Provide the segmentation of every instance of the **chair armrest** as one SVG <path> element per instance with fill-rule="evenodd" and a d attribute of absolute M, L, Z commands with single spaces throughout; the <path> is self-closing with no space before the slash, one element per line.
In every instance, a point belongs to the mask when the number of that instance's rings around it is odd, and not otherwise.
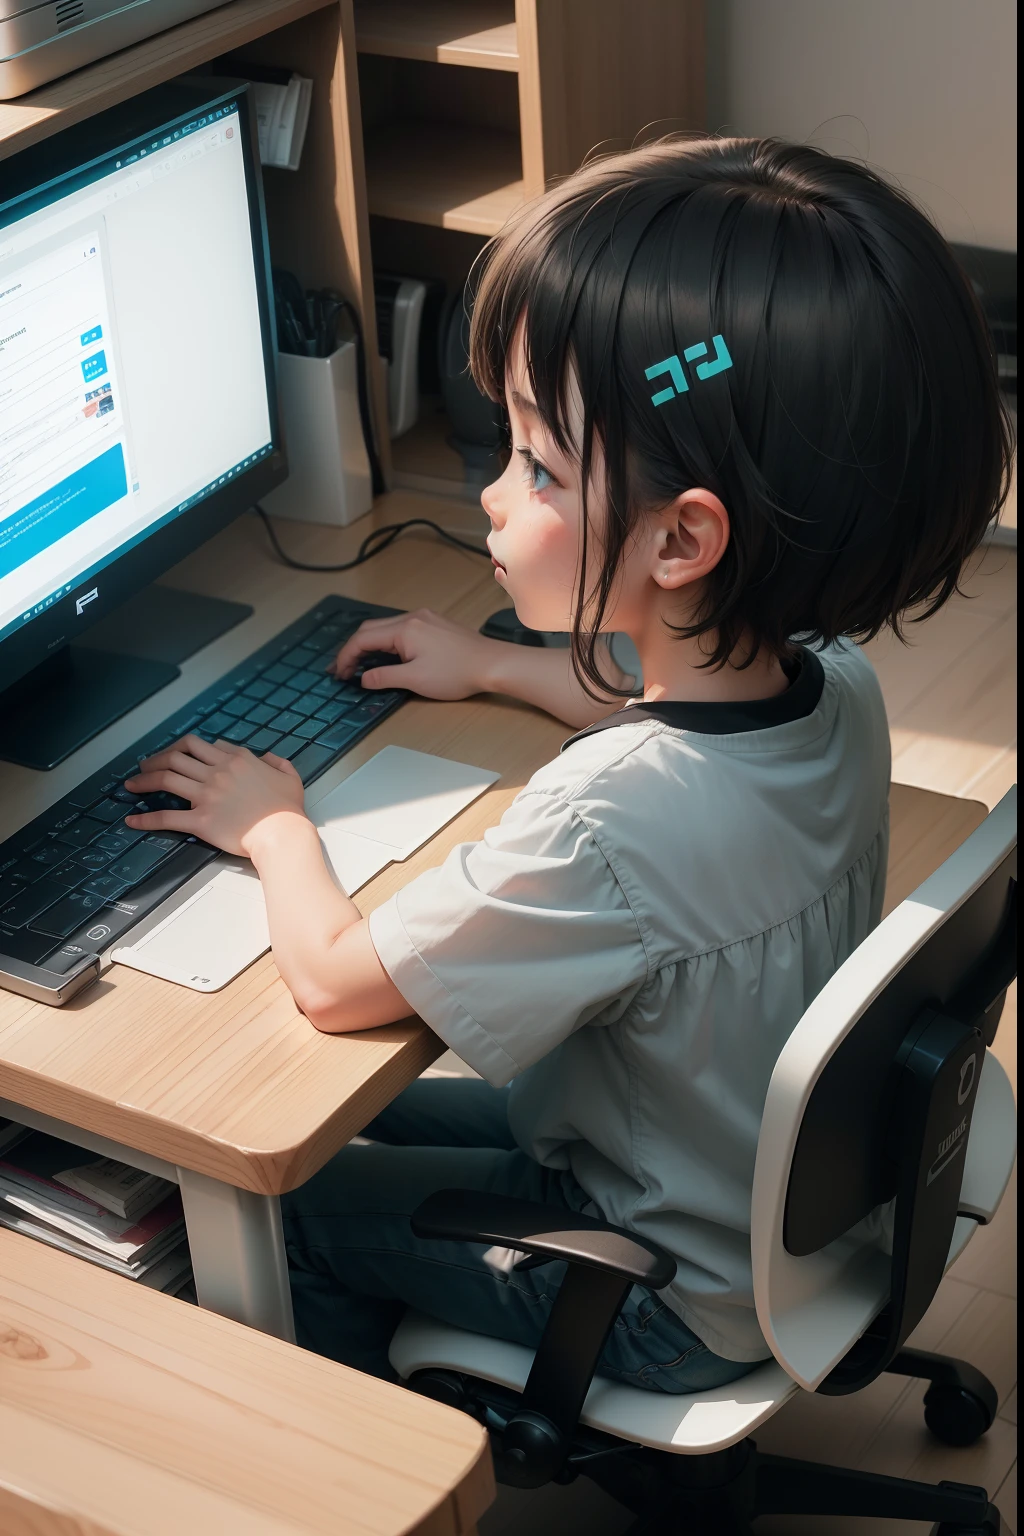
<path fill-rule="evenodd" d="M 448 1189 L 432 1193 L 411 1215 L 413 1230 L 416 1236 L 482 1243 L 522 1250 L 544 1261 L 561 1260 L 600 1270 L 651 1289 L 663 1289 L 676 1275 L 676 1261 L 660 1247 L 621 1228 L 570 1211 L 512 1197 L 464 1189 Z"/>

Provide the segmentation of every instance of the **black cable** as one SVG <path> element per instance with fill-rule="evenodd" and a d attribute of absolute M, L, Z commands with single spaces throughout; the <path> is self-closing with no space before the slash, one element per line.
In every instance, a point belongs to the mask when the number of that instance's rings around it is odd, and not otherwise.
<path fill-rule="evenodd" d="M 283 548 L 265 510 L 258 502 L 253 506 L 263 522 L 273 549 L 282 563 L 296 570 L 318 573 L 336 573 L 348 571 L 364 563 L 387 548 L 406 530 L 419 526 L 430 528 L 446 542 L 465 551 L 491 559 L 489 550 L 458 537 L 431 520 L 416 518 L 372 530 L 363 540 L 356 555 L 352 560 L 337 564 L 312 564 L 293 559 Z"/>
<path fill-rule="evenodd" d="M 384 493 L 386 488 L 373 434 L 367 383 L 368 374 L 363 331 L 359 314 L 354 304 L 338 295 L 339 310 L 348 315 L 355 335 L 357 386 L 358 403 L 365 445 L 370 465 L 373 495 L 378 496 Z"/>

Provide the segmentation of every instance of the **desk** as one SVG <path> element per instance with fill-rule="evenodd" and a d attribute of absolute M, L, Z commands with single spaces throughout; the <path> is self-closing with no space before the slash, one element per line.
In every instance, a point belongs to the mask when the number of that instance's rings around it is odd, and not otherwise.
<path fill-rule="evenodd" d="M 201 995 L 119 966 L 59 1011 L 0 992 L 0 1112 L 180 1182 L 200 1301 L 214 1310 L 287 1338 L 293 1328 L 277 1196 L 304 1182 L 441 1053 L 441 1043 L 420 1021 L 410 1020 L 358 1035 L 328 1036 L 317 1033 L 297 1010 L 268 954 L 218 994 Z M 48 775 L 0 764 L 0 836 L 6 835 L 183 703 L 329 591 L 403 607 L 430 606 L 474 626 L 504 601 L 483 561 L 444 545 L 430 533 L 413 532 L 366 566 L 342 576 L 304 574 L 284 569 L 271 558 L 262 525 L 252 515 L 244 517 L 170 574 L 169 583 L 254 604 L 255 615 L 185 664 L 182 677 Z M 545 715 L 509 701 L 481 698 L 459 703 L 409 702 L 331 771 L 339 781 L 389 742 L 430 751 L 500 771 L 502 779 L 413 857 L 380 873 L 355 898 L 365 915 L 460 841 L 478 838 L 497 819 L 534 770 L 553 756 L 570 731 Z M 890 904 L 906 895 L 962 841 L 986 813 L 975 803 L 894 785 Z M 471 537 L 482 532 L 482 515 L 465 506 L 398 492 L 380 499 L 371 517 L 377 525 L 423 514 Z M 341 531 L 294 524 L 279 524 L 286 547 L 302 559 L 341 561 L 351 556 L 369 523 Z"/>

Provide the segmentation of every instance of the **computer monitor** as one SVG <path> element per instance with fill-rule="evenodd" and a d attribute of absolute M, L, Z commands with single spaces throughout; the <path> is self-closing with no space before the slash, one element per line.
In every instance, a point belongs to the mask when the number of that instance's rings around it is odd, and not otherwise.
<path fill-rule="evenodd" d="M 51 766 L 178 673 L 173 663 L 73 644 L 93 625 L 222 528 L 287 475 L 276 410 L 270 268 L 254 118 L 245 84 L 208 79 L 162 87 L 0 162 L 0 756 L 39 767 Z"/>

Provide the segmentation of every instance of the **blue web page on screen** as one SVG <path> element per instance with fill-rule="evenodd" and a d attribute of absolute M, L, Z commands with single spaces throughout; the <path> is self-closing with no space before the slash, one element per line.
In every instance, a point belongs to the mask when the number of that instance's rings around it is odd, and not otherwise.
<path fill-rule="evenodd" d="M 26 621 L 255 458 L 270 452 L 271 432 L 238 113 L 229 111 L 186 126 L 19 220 L 0 228 L 0 637 Z"/>

